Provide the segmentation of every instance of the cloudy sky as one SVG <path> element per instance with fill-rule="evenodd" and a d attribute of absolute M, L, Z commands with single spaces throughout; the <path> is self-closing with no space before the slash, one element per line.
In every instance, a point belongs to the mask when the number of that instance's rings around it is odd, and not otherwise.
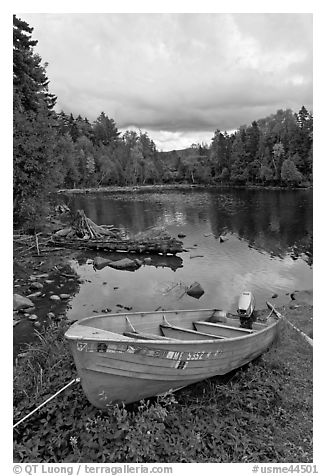
<path fill-rule="evenodd" d="M 125 13 L 121 14 L 109 13 L 44 14 L 20 12 L 16 14 L 34 28 L 33 37 L 39 41 L 36 50 L 49 65 L 46 70 L 50 81 L 50 91 L 58 96 L 57 109 L 85 117 L 92 121 L 103 111 L 115 120 L 120 130 L 138 128 L 149 133 L 160 150 L 179 149 L 198 142 L 210 142 L 215 130 L 232 130 L 273 113 L 278 109 L 290 108 L 297 112 L 303 104 L 312 111 L 312 14 L 297 13 L 237 14 L 207 13 Z"/>

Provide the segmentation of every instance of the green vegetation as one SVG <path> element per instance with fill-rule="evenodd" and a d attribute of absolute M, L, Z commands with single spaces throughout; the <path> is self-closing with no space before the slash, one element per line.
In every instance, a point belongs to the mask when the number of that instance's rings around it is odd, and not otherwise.
<path fill-rule="evenodd" d="M 92 407 L 86 399 L 79 383 L 70 387 L 14 430 L 14 458 L 16 462 L 84 462 L 109 463 L 136 462 L 141 463 L 162 462 L 285 462 L 297 463 L 312 462 L 312 349 L 288 326 L 284 325 L 279 341 L 270 351 L 244 368 L 222 378 L 213 378 L 189 387 L 175 394 L 123 407 L 109 405 L 105 412 Z M 50 327 L 42 334 L 38 345 L 30 345 L 25 355 L 19 359 L 14 371 L 14 422 L 19 420 L 69 382 L 76 375 L 71 356 L 63 335 L 66 325 L 61 322 Z M 306 324 L 311 308 L 301 310 Z M 293 311 L 289 318 L 293 319 Z"/>
<path fill-rule="evenodd" d="M 113 185 L 117 186 L 176 183 L 257 185 L 306 186 L 312 183 L 312 146 L 313 116 L 303 106 L 297 114 L 289 110 L 281 110 L 266 118 L 255 121 L 249 126 L 243 126 L 231 134 L 216 129 L 210 145 L 198 144 L 181 151 L 159 152 L 146 132 L 128 131 L 121 135 L 114 120 L 102 112 L 92 124 L 87 118 L 53 111 L 57 98 L 48 91 L 49 80 L 46 75 L 46 63 L 42 66 L 40 57 L 33 51 L 37 41 L 31 39 L 33 29 L 25 22 L 14 16 L 14 50 L 13 54 L 14 114 L 14 224 L 35 229 L 46 211 L 45 204 L 51 191 L 61 188 L 89 187 Z"/>

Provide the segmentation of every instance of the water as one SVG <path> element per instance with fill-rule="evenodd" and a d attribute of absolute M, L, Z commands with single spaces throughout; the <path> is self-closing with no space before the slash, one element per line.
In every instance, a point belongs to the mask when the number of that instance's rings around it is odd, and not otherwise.
<path fill-rule="evenodd" d="M 209 190 L 169 191 L 162 193 L 94 194 L 69 196 L 69 205 L 73 210 L 84 209 L 87 216 L 99 224 L 112 224 L 131 233 L 137 233 L 154 226 L 163 226 L 174 237 L 181 233 L 187 235 L 182 240 L 188 252 L 178 253 L 176 258 L 153 257 L 153 265 L 144 265 L 136 271 L 121 271 L 106 267 L 100 270 L 93 269 L 92 260 L 96 255 L 106 257 L 105 253 L 84 252 L 77 260 L 71 260 L 71 266 L 85 281 L 70 301 L 69 318 L 78 319 L 109 308 L 113 312 L 122 311 L 122 306 L 130 307 L 135 311 L 150 311 L 160 307 L 165 309 L 220 308 L 235 312 L 239 295 L 243 290 L 251 290 L 255 296 L 258 308 L 262 309 L 275 293 L 279 296 L 273 302 L 278 305 L 290 302 L 289 294 L 295 290 L 312 289 L 312 191 L 282 191 L 222 189 L 213 191 Z M 183 289 L 195 281 L 199 282 L 206 293 L 198 300 L 185 294 Z M 220 243 L 220 235 L 227 236 L 227 241 Z"/>

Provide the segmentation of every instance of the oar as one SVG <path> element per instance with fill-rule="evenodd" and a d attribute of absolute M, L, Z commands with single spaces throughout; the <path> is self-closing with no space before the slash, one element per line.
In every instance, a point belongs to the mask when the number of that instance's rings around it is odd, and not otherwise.
<path fill-rule="evenodd" d="M 301 334 L 304 339 L 312 346 L 313 346 L 313 339 L 312 339 L 309 337 L 303 332 L 289 321 L 286 317 L 276 310 L 275 308 L 270 302 L 266 301 L 267 306 L 271 309 L 271 311 L 275 313 L 275 314 L 279 319 L 282 318 L 294 329 L 300 334 Z"/>

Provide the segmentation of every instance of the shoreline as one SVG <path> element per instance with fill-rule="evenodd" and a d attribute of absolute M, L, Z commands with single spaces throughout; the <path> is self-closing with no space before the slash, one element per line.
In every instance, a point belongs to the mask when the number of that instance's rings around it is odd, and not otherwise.
<path fill-rule="evenodd" d="M 285 191 L 298 190 L 311 190 L 313 189 L 312 185 L 307 187 L 290 187 L 274 186 L 252 185 L 215 184 L 200 184 L 176 183 L 174 184 L 163 184 L 141 185 L 110 186 L 100 187 L 91 187 L 68 189 L 61 189 L 54 193 L 59 194 L 76 194 L 99 193 L 127 193 L 134 192 L 138 193 L 149 192 L 163 192 L 173 190 L 193 190 L 207 189 L 211 190 L 218 189 L 229 189 L 231 188 L 247 190 L 281 190 Z"/>

